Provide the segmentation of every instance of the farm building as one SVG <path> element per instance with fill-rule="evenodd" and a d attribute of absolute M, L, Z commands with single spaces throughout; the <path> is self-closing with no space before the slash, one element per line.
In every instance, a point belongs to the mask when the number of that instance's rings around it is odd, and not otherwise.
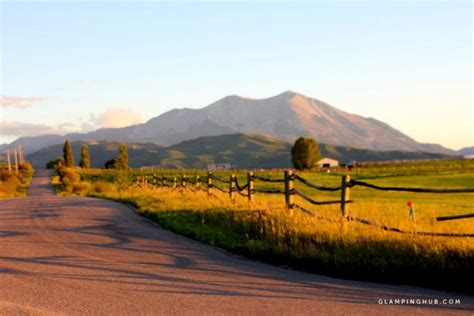
<path fill-rule="evenodd" d="M 220 171 L 236 169 L 236 166 L 233 166 L 229 163 L 220 163 L 216 164 L 208 164 L 207 166 L 207 170 L 210 171 Z"/>
<path fill-rule="evenodd" d="M 335 167 L 339 166 L 339 162 L 336 160 L 329 158 L 324 158 L 320 160 L 317 163 L 320 169 L 321 168 L 328 168 Z"/>

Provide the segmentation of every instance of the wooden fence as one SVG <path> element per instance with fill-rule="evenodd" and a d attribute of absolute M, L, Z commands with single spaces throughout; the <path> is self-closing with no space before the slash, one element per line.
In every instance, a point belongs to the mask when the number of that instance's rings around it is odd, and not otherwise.
<path fill-rule="evenodd" d="M 247 180 L 245 185 L 240 185 L 238 179 L 235 174 L 231 174 L 228 179 L 223 178 L 210 172 L 204 177 L 197 175 L 189 179 L 184 173 L 179 177 L 170 177 L 153 175 L 151 181 L 145 176 L 137 177 L 136 182 L 137 187 L 147 187 L 151 185 L 155 187 L 168 187 L 174 190 L 179 188 L 194 191 L 205 191 L 211 196 L 214 189 L 227 194 L 233 202 L 238 194 L 245 197 L 251 202 L 255 201 L 255 193 L 270 194 L 284 194 L 287 209 L 291 211 L 298 210 L 316 218 L 332 222 L 339 222 L 344 227 L 347 223 L 352 221 L 376 227 L 383 230 L 401 233 L 429 236 L 468 237 L 474 237 L 474 234 L 433 232 L 413 231 L 404 230 L 380 224 L 373 221 L 356 217 L 349 215 L 349 204 L 354 203 L 350 198 L 350 188 L 357 186 L 367 187 L 374 190 L 441 194 L 474 193 L 474 188 L 448 189 L 389 187 L 384 187 L 353 179 L 348 175 L 342 175 L 341 180 L 341 185 L 336 187 L 322 186 L 312 183 L 290 170 L 285 170 L 282 178 L 270 178 L 257 175 L 252 172 L 247 172 Z M 323 216 L 295 202 L 295 195 L 315 206 L 335 204 L 340 204 L 341 215 L 339 220 Z M 314 190 L 340 192 L 340 198 L 335 200 L 316 201 L 297 188 L 296 183 L 300 183 Z M 255 189 L 255 181 L 284 184 L 284 190 L 278 189 Z M 465 215 L 437 217 L 438 221 L 468 218 L 474 217 L 474 213 Z M 226 186 L 227 188 L 219 186 L 215 183 Z"/>

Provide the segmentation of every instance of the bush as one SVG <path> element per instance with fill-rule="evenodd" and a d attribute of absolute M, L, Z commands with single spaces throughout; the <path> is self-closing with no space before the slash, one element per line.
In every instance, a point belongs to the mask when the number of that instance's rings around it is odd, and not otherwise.
<path fill-rule="evenodd" d="M 75 184 L 80 181 L 80 175 L 76 173 L 76 171 L 72 168 L 62 167 L 57 170 L 58 175 L 63 186 L 65 191 L 69 193 L 73 192 L 74 187 L 74 183 Z"/>
<path fill-rule="evenodd" d="M 21 185 L 21 183 L 20 178 L 13 174 L 7 175 L 9 174 L 3 174 L 2 177 L 3 179 L 1 184 L 0 185 L 0 192 L 6 194 L 4 195 L 10 196 L 15 195 L 18 191 Z"/>
<path fill-rule="evenodd" d="M 104 193 L 113 191 L 114 187 L 112 184 L 110 184 L 103 182 L 97 182 L 99 183 L 95 183 L 93 187 L 93 191 L 96 193 Z"/>
<path fill-rule="evenodd" d="M 105 163 L 105 169 L 119 169 L 122 162 L 121 162 L 119 157 L 117 156 L 110 160 Z"/>
<path fill-rule="evenodd" d="M 65 162 L 63 157 L 57 157 L 59 158 L 50 161 L 46 164 L 46 168 L 49 169 L 57 169 L 65 165 Z"/>
<path fill-rule="evenodd" d="M 89 182 L 85 182 L 81 181 L 83 182 L 77 182 L 72 185 L 72 191 L 73 193 L 83 195 L 88 193 L 91 186 Z"/>
<path fill-rule="evenodd" d="M 29 163 L 24 163 L 19 165 L 19 171 L 28 175 L 32 175 L 34 171 L 34 170 L 31 164 Z"/>

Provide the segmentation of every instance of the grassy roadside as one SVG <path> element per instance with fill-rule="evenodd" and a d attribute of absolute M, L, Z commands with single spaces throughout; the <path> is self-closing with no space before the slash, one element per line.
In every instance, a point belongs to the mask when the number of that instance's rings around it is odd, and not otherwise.
<path fill-rule="evenodd" d="M 98 193 L 91 191 L 90 196 L 106 198 L 136 206 L 140 214 L 155 221 L 164 228 L 197 240 L 241 254 L 247 257 L 278 265 L 287 266 L 300 270 L 352 279 L 409 284 L 459 291 L 472 291 L 472 287 L 466 276 L 471 275 L 474 264 L 474 250 L 468 240 L 453 240 L 449 238 L 409 236 L 383 232 L 354 224 L 349 226 L 346 233 L 341 236 L 339 224 L 322 222 L 298 212 L 289 215 L 286 209 L 264 205 L 255 205 L 250 208 L 242 201 L 232 204 L 219 194 L 209 202 L 206 193 L 189 193 L 185 194 L 167 189 L 160 189 L 155 192 L 111 191 Z"/>
<path fill-rule="evenodd" d="M 425 237 L 387 232 L 355 223 L 348 224 L 346 232 L 342 235 L 339 224 L 318 220 L 296 211 L 291 215 L 283 206 L 282 196 L 258 195 L 255 203 L 249 205 L 245 197 L 239 197 L 235 203 L 230 202 L 227 195 L 216 192 L 211 198 L 205 192 L 175 191 L 166 188 L 152 189 L 141 189 L 128 185 L 135 174 L 93 170 L 80 172 L 80 182 L 88 182 L 87 189 L 78 194 L 110 199 L 136 206 L 140 214 L 153 220 L 166 229 L 209 244 L 262 261 L 305 271 L 352 279 L 408 284 L 472 293 L 472 286 L 467 276 L 472 275 L 474 264 L 474 242 L 469 238 Z M 429 194 L 414 196 L 418 206 L 418 225 L 420 230 L 465 232 L 472 233 L 472 220 L 439 223 L 433 220 L 435 215 L 469 212 L 474 204 L 468 195 L 438 196 Z M 362 189 L 352 193 L 359 198 L 351 207 L 351 214 L 367 217 L 392 226 L 409 229 L 411 224 L 406 215 L 405 200 L 413 197 L 406 194 L 376 193 Z M 438 181 L 440 186 L 461 187 L 470 186 L 473 174 L 453 172 L 427 176 L 421 178 L 410 174 L 394 176 L 367 174 L 361 176 L 368 177 L 380 184 L 409 183 L 421 186 Z M 325 206 L 317 209 L 320 214 L 337 219 L 339 211 L 337 206 Z M 311 180 L 330 184 L 339 178 L 332 175 L 311 175 L 320 178 Z"/>
<path fill-rule="evenodd" d="M 9 174 L 5 171 L 0 175 L 1 179 L 0 184 L 0 199 L 5 198 L 20 197 L 25 196 L 30 185 L 33 176 L 35 171 L 29 163 L 19 164 L 19 170 L 18 175 L 13 172 Z"/>

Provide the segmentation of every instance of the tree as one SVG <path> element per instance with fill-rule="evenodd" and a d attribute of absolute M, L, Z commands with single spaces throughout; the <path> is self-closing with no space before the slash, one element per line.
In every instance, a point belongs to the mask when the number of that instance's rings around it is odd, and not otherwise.
<path fill-rule="evenodd" d="M 81 159 L 79 164 L 81 168 L 85 169 L 89 169 L 90 167 L 90 157 L 89 153 L 88 146 L 87 144 L 83 144 L 81 148 Z"/>
<path fill-rule="evenodd" d="M 119 169 L 127 169 L 129 168 L 128 161 L 128 153 L 126 144 L 121 144 L 120 149 L 120 158 Z"/>
<path fill-rule="evenodd" d="M 46 164 L 46 168 L 49 169 L 55 169 L 60 167 L 66 164 L 63 157 L 57 157 L 59 158 L 50 161 Z"/>
<path fill-rule="evenodd" d="M 105 164 L 105 168 L 108 169 L 112 169 L 125 170 L 129 169 L 128 162 L 128 153 L 127 149 L 126 144 L 121 144 L 120 149 L 120 154 L 116 156 L 111 160 L 107 161 Z"/>
<path fill-rule="evenodd" d="M 75 166 L 75 162 L 71 145 L 70 141 L 69 139 L 65 141 L 63 151 L 63 156 L 65 163 L 66 166 L 69 167 L 73 167 Z"/>
<path fill-rule="evenodd" d="M 105 163 L 105 168 L 108 169 L 120 169 L 121 165 L 121 159 L 117 156 L 110 160 Z"/>
<path fill-rule="evenodd" d="M 318 144 L 315 139 L 304 137 L 299 137 L 295 142 L 291 149 L 292 161 L 295 168 L 299 170 L 310 170 L 315 168 L 318 162 L 321 158 L 321 156 Z"/>

